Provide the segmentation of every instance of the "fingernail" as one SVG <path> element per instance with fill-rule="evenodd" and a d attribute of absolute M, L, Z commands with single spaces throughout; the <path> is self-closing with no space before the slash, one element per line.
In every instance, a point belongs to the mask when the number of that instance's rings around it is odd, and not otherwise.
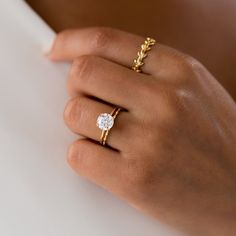
<path fill-rule="evenodd" d="M 43 48 L 44 54 L 48 59 L 53 60 L 53 54 L 52 54 L 55 42 L 55 36 L 52 36 L 49 40 L 48 38 L 47 44 L 46 42 Z"/>

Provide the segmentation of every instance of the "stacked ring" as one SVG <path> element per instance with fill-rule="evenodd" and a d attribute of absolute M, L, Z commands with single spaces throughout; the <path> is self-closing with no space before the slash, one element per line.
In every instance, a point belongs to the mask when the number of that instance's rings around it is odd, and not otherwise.
<path fill-rule="evenodd" d="M 100 144 L 104 146 L 106 145 L 106 143 L 110 129 L 113 127 L 114 123 L 115 120 L 117 116 L 121 110 L 122 109 L 117 107 L 113 109 L 113 110 L 110 114 L 108 113 L 103 113 L 98 116 L 97 121 L 97 125 L 102 131 L 101 137 L 100 140 Z"/>

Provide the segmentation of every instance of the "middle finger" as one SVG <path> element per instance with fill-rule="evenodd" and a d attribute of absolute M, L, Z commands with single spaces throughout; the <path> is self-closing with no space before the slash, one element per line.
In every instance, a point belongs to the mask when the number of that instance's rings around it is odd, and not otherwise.
<path fill-rule="evenodd" d="M 127 68 L 102 58 L 94 56 L 81 56 L 73 63 L 71 71 L 68 82 L 68 87 L 69 91 L 72 96 L 76 96 L 78 94 L 83 94 L 92 96 L 100 99 L 108 103 L 130 110 L 137 107 L 143 97 L 143 89 L 150 81 L 153 77 L 143 74 L 137 73 Z"/>

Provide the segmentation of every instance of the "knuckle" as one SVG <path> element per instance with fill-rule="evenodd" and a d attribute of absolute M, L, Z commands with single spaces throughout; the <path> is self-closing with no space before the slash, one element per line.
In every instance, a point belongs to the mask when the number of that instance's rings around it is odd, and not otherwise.
<path fill-rule="evenodd" d="M 176 90 L 176 87 L 173 85 L 169 86 L 163 86 L 165 87 L 159 89 L 157 98 L 158 100 L 158 106 L 154 109 L 156 112 L 156 117 L 159 117 L 159 121 L 162 125 L 166 124 L 168 126 L 172 125 L 171 127 L 178 124 L 179 120 L 182 115 L 183 107 L 182 101 L 180 100 Z"/>
<path fill-rule="evenodd" d="M 92 56 L 84 55 L 79 57 L 73 62 L 70 73 L 71 80 L 75 80 L 79 83 L 82 79 L 84 83 L 84 78 L 88 78 L 90 73 L 91 73 L 93 62 L 93 58 Z"/>
<path fill-rule="evenodd" d="M 198 60 L 191 56 L 187 54 L 183 54 L 182 57 L 183 60 L 182 61 L 183 66 L 186 70 L 190 70 L 191 72 L 195 72 L 202 68 L 202 65 Z"/>
<path fill-rule="evenodd" d="M 81 140 L 74 142 L 70 147 L 68 152 L 67 159 L 68 163 L 73 167 L 76 168 L 77 171 L 82 172 L 82 171 L 85 167 L 85 161 L 86 149 L 86 145 L 84 141 L 82 140 Z"/>
<path fill-rule="evenodd" d="M 177 116 L 175 117 L 181 117 L 186 111 L 186 104 L 189 104 L 189 96 L 188 92 L 183 89 L 175 89 L 172 93 L 170 100 L 171 109 L 172 109 Z"/>
<path fill-rule="evenodd" d="M 73 100 L 70 100 L 67 104 L 65 108 L 64 115 L 64 120 L 66 124 L 69 128 L 75 126 L 73 125 L 76 119 L 76 115 L 77 116 L 75 109 L 76 111 L 76 103 L 75 99 L 71 99 Z"/>
<path fill-rule="evenodd" d="M 164 121 L 170 129 L 176 128 L 177 129 L 184 120 L 186 120 L 194 106 L 193 100 L 193 96 L 190 92 L 185 89 L 181 88 L 174 88 L 169 93 L 164 99 L 165 101 L 163 106 L 165 106 L 166 116 L 164 120 Z"/>
<path fill-rule="evenodd" d="M 178 110 L 178 106 L 180 105 L 179 102 L 179 97 L 176 91 L 175 90 L 174 88 L 173 90 L 169 90 L 165 91 L 165 98 L 168 104 L 171 109 L 177 112 Z"/>
<path fill-rule="evenodd" d="M 106 47 L 108 43 L 111 39 L 113 34 L 113 30 L 110 28 L 100 27 L 102 28 L 95 28 L 94 31 L 93 36 L 91 42 L 91 46 L 93 50 L 100 50 Z"/>
<path fill-rule="evenodd" d="M 64 118 L 65 122 L 69 128 L 73 129 L 77 127 L 82 121 L 82 119 L 83 115 L 82 115 L 85 108 L 85 106 L 83 102 L 83 99 L 79 99 L 78 98 L 70 100 L 66 106 L 64 113 Z"/>
<path fill-rule="evenodd" d="M 202 67 L 201 63 L 198 60 L 191 56 L 187 54 L 180 52 L 176 50 L 173 54 L 172 57 L 175 66 L 173 71 L 175 72 L 174 77 L 172 77 L 173 80 L 177 82 L 177 84 L 188 84 L 191 80 L 195 78 L 197 73 Z"/>

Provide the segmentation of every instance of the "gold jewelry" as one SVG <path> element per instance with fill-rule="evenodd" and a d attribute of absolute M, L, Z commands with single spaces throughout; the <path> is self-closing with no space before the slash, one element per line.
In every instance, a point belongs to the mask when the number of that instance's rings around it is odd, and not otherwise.
<path fill-rule="evenodd" d="M 97 121 L 97 125 L 102 131 L 101 137 L 100 140 L 100 144 L 104 146 L 106 145 L 106 143 L 109 133 L 110 129 L 113 127 L 114 123 L 115 120 L 117 116 L 121 110 L 121 108 L 117 107 L 113 109 L 113 110 L 110 114 L 106 113 L 103 113 L 98 116 Z"/>
<path fill-rule="evenodd" d="M 115 120 L 117 116 L 122 109 L 116 106 L 110 114 L 106 113 L 103 113 L 98 116 L 97 121 L 97 125 L 102 131 L 102 133 L 100 139 L 100 144 L 104 146 L 105 146 L 107 141 L 110 129 L 113 127 L 114 123 Z M 132 68 L 135 71 L 139 73 L 142 72 L 141 69 L 141 68 L 144 64 L 144 60 L 147 56 L 148 55 L 148 51 L 150 51 L 152 46 L 155 45 L 156 41 L 153 39 L 148 37 L 141 46 L 141 50 L 138 52 L 137 57 L 134 61 Z"/>
<path fill-rule="evenodd" d="M 141 68 L 144 64 L 144 60 L 147 56 L 148 51 L 150 51 L 152 46 L 155 45 L 156 41 L 157 40 L 148 37 L 141 46 L 141 50 L 138 52 L 137 57 L 134 61 L 133 64 L 132 69 L 137 72 L 139 73 L 143 72 L 141 70 Z"/>

